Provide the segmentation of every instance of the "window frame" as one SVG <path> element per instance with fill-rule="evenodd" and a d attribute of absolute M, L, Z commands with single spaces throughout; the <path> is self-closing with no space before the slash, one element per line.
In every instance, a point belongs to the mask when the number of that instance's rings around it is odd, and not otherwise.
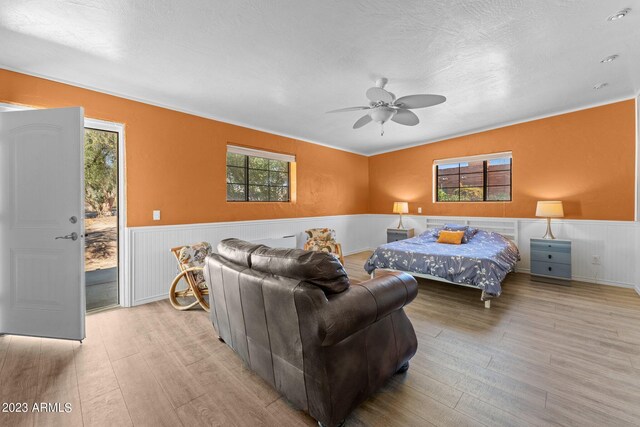
<path fill-rule="evenodd" d="M 446 159 L 440 160 L 434 162 L 434 195 L 433 197 L 434 203 L 483 203 L 487 202 L 491 203 L 496 202 L 504 203 L 513 201 L 513 159 L 512 155 L 509 151 L 508 153 L 500 153 L 489 155 L 474 156 L 463 158 Z M 489 162 L 493 160 L 502 159 L 509 158 L 509 198 L 504 200 L 498 200 L 488 199 L 488 189 L 495 187 L 505 187 L 505 185 L 488 185 L 489 175 L 498 171 L 488 171 Z M 465 175 L 482 173 L 482 200 L 461 200 L 461 189 L 466 188 L 461 185 L 463 173 L 460 170 L 460 163 L 477 163 L 482 161 L 482 172 L 472 172 Z M 449 175 L 458 177 L 458 186 L 444 187 L 441 188 L 458 189 L 458 200 L 440 200 L 439 195 L 440 186 L 439 185 L 439 177 Z M 458 164 L 458 174 L 440 174 L 440 166 Z M 465 187 L 467 188 L 476 188 L 478 187 Z"/>
<path fill-rule="evenodd" d="M 225 158 L 227 174 L 229 167 L 240 169 L 244 171 L 244 182 L 226 182 L 227 202 L 254 203 L 290 203 L 292 200 L 291 177 L 291 164 L 295 161 L 295 157 L 291 156 L 240 147 L 228 146 L 227 152 Z M 268 164 L 266 169 L 251 167 L 249 159 L 253 157 L 269 161 L 279 161 L 287 163 L 286 171 L 272 170 Z M 267 185 L 250 184 L 250 171 L 260 171 L 267 172 Z M 267 200 L 250 200 L 250 191 L 251 187 L 266 187 L 267 193 Z M 229 199 L 229 185 L 240 185 L 244 187 L 244 199 L 239 199 L 235 200 Z M 287 185 L 271 185 L 271 173 L 286 174 L 286 179 Z M 229 164 L 227 159 L 229 153 L 231 153 L 244 156 L 244 166 Z M 272 188 L 279 189 L 285 188 L 287 191 L 286 199 L 281 200 L 271 199 L 271 192 Z"/>

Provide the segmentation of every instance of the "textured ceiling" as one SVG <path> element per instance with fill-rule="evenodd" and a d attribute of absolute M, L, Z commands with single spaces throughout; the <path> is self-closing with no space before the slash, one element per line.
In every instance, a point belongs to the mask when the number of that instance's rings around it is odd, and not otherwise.
<path fill-rule="evenodd" d="M 2 0 L 0 4 L 0 67 L 22 71 L 234 123 L 367 154 L 413 145 L 493 126 L 634 96 L 640 88 L 640 0 L 436 1 L 325 1 L 99 0 L 90 1 Z M 382 137 L 375 123 L 355 131 L 350 127 L 363 113 L 324 114 L 326 110 L 366 104 L 365 91 L 381 75 L 390 79 L 387 89 L 399 96 L 417 93 L 445 94 L 447 103 L 416 111 L 422 123 L 413 128 L 389 122 Z M 606 17 L 627 6 L 634 9 L 626 18 L 610 23 Z M 616 61 L 603 65 L 599 60 L 614 53 L 620 55 Z M 610 85 L 598 91 L 591 88 L 602 81 Z"/>

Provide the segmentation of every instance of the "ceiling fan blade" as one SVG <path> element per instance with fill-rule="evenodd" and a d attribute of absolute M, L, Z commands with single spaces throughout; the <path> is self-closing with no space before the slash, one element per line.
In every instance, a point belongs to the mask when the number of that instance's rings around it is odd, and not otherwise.
<path fill-rule="evenodd" d="M 399 109 L 395 115 L 390 119 L 393 121 L 403 125 L 410 126 L 414 126 L 418 124 L 419 120 L 418 116 L 414 113 L 408 110 L 404 109 Z"/>
<path fill-rule="evenodd" d="M 356 121 L 353 126 L 353 129 L 358 129 L 372 121 L 371 117 L 367 114 Z"/>
<path fill-rule="evenodd" d="M 392 103 L 394 100 L 394 96 L 385 90 L 379 87 L 372 87 L 367 90 L 366 95 L 368 99 L 374 102 L 381 101 L 387 103 Z"/>
<path fill-rule="evenodd" d="M 415 109 L 424 108 L 432 106 L 437 105 L 446 101 L 446 97 L 440 95 L 424 94 L 419 94 L 417 95 L 411 95 L 402 97 L 396 100 L 395 105 L 403 108 L 410 109 Z"/>
<path fill-rule="evenodd" d="M 360 106 L 356 106 L 358 107 L 350 107 L 344 108 L 328 111 L 325 113 L 336 113 L 341 112 L 356 111 L 369 109 L 371 107 Z"/>

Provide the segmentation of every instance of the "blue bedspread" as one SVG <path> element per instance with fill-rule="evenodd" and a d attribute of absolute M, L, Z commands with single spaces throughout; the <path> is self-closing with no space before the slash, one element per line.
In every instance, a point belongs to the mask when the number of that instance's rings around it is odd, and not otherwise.
<path fill-rule="evenodd" d="M 416 237 L 386 244 L 378 247 L 366 262 L 364 268 L 369 273 L 376 269 L 384 268 L 431 275 L 439 277 L 455 283 L 459 283 L 483 289 L 483 301 L 501 295 L 501 283 L 507 274 L 515 269 L 516 262 L 520 259 L 519 251 L 515 244 L 498 233 L 488 232 L 480 230 L 467 244 L 456 245 L 437 243 L 437 234 L 430 230 Z"/>

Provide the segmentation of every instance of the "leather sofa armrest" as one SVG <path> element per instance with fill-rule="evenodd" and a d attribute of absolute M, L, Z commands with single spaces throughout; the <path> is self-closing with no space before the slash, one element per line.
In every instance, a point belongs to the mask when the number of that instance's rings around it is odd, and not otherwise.
<path fill-rule="evenodd" d="M 324 324 L 322 342 L 322 346 L 331 346 L 374 323 L 380 319 L 403 307 L 417 297 L 417 282 L 413 277 L 405 273 L 394 272 L 390 274 L 377 277 L 368 281 L 353 285 L 342 293 L 331 295 L 327 298 L 328 302 L 323 308 L 321 315 Z"/>

